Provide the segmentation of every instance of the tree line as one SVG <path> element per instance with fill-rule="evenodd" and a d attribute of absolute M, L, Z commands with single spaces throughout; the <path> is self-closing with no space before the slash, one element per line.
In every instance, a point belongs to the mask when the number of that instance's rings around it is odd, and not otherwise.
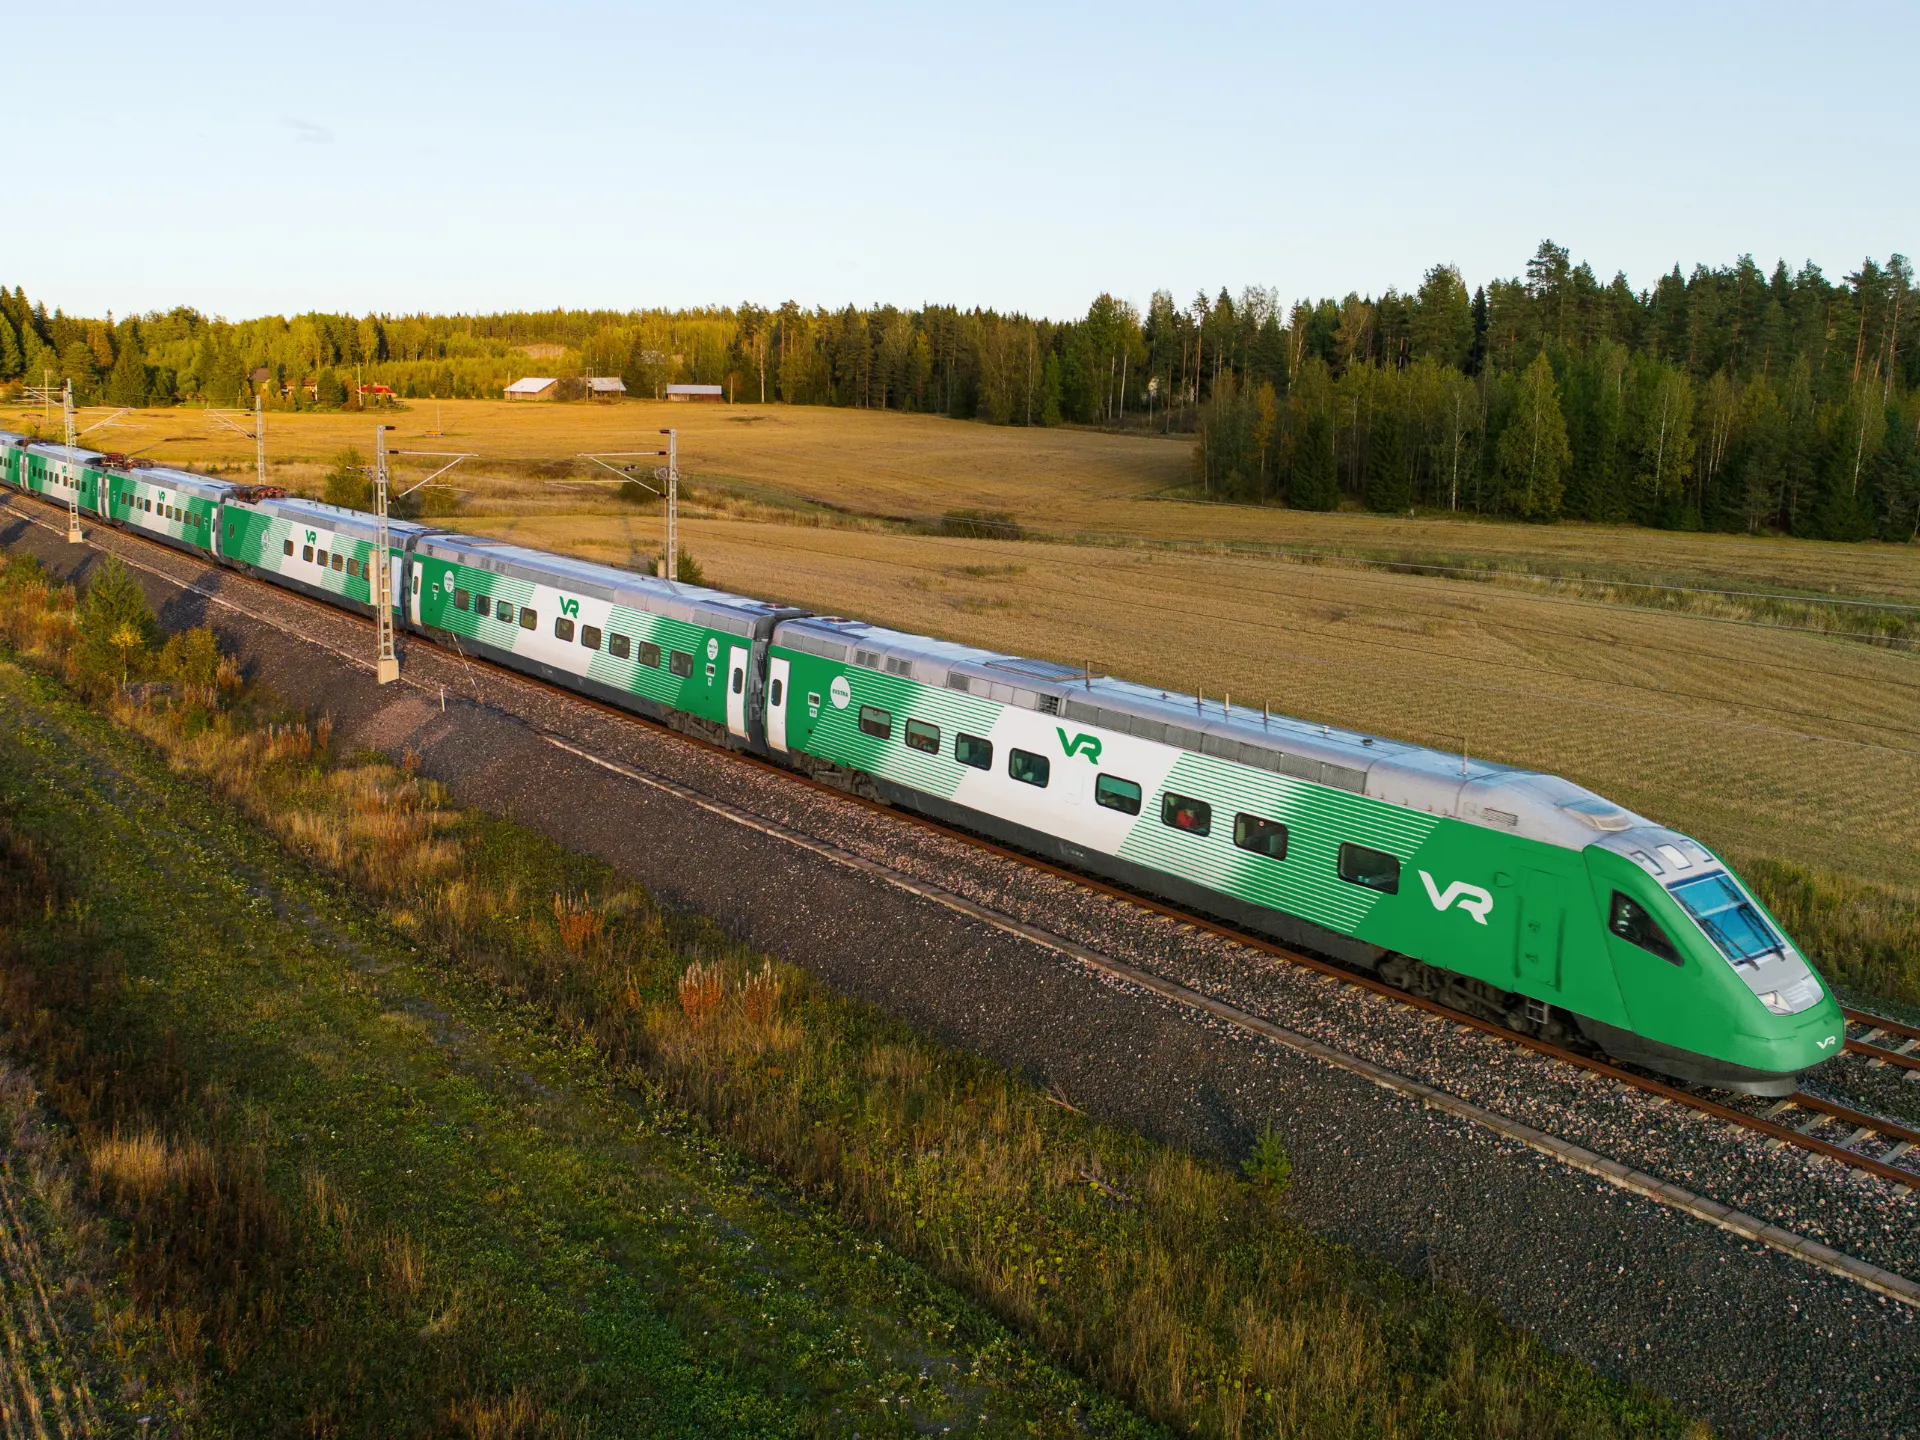
<path fill-rule="evenodd" d="M 633 395 L 658 395 L 675 380 L 721 384 L 733 402 L 834 405 L 916 411 L 1011 425 L 1079 424 L 1194 435 L 1194 490 L 1207 498 L 1325 510 L 1350 502 L 1388 513 L 1423 507 L 1549 520 L 1557 517 L 1838 538 L 1913 539 L 1920 530 L 1920 314 L 1903 255 L 1830 281 L 1814 264 L 1763 272 L 1748 256 L 1721 268 L 1675 269 L 1638 292 L 1618 273 L 1609 284 L 1548 240 L 1518 276 L 1470 287 L 1455 266 L 1434 265 L 1413 292 L 1282 303 L 1273 289 L 1178 301 L 1157 291 L 1144 310 L 1103 293 L 1080 318 L 1062 321 L 951 306 L 664 310 L 515 312 L 481 316 L 308 314 L 231 323 L 184 308 L 120 320 L 72 318 L 0 287 L 0 384 L 71 380 L 83 400 L 128 405 L 251 405 L 257 393 L 277 408 L 353 406 L 362 383 L 388 385 L 402 397 L 493 397 L 520 375 L 620 375 Z"/>

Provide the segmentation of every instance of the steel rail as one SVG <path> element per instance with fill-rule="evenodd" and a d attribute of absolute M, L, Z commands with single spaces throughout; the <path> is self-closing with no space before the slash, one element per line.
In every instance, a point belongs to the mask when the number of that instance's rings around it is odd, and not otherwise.
<path fill-rule="evenodd" d="M 1876 1031 L 1888 1031 L 1907 1038 L 1909 1043 L 1898 1049 L 1873 1044 L 1869 1039 L 1846 1039 L 1844 1048 L 1849 1052 L 1867 1057 L 1870 1063 L 1889 1064 L 1914 1072 L 1920 1072 L 1920 1045 L 1920 1027 L 1844 1006 L 1843 1014 L 1847 1023 L 1866 1027 L 1870 1036 Z"/>
<path fill-rule="evenodd" d="M 1920 1192 L 1920 1173 L 1892 1165 L 1663 1081 L 1516 1031 L 1390 985 L 1370 976 L 1289 948 L 1214 919 L 985 838 L 966 829 L 865 797 L 754 755 L 706 739 L 560 685 L 448 647 L 414 629 L 405 634 L 450 661 L 481 664 L 496 678 L 581 704 L 610 717 L 649 728 L 876 813 L 883 814 L 1127 904 L 1302 967 L 1570 1065 L 1617 1084 L 1696 1111 L 1726 1123 Z M 375 624 L 372 616 L 331 604 L 175 548 L 116 526 L 115 531 L 175 556 L 193 559 L 213 573 L 230 575 L 281 596 L 302 601 L 319 613 Z M 216 597 L 170 577 L 162 577 L 211 599 Z"/>
<path fill-rule="evenodd" d="M 1789 1108 L 1800 1108 L 1854 1125 L 1858 1129 L 1868 1130 L 1906 1147 L 1920 1146 L 1920 1132 L 1905 1126 L 1865 1112 L 1861 1112 L 1803 1091 L 1796 1093 L 1771 1109 L 1770 1116 L 1777 1117 L 1786 1113 Z"/>

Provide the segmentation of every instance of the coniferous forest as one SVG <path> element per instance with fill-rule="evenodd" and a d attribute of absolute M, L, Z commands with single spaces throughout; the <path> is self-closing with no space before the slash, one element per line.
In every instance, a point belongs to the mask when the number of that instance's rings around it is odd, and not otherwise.
<path fill-rule="evenodd" d="M 958 307 L 735 308 L 360 317 L 314 314 L 231 323 L 184 308 L 136 317 L 73 318 L 0 288 L 0 388 L 70 379 L 83 401 L 125 405 L 248 404 L 261 393 L 275 409 L 355 406 L 360 383 L 389 385 L 401 397 L 493 397 L 519 375 L 621 375 L 633 395 L 655 395 L 674 380 L 722 384 L 731 401 L 892 408 L 1023 427 L 1076 424 L 1192 436 L 1194 492 L 1218 500 L 1327 510 L 1348 502 L 1383 512 L 1440 509 L 1545 521 L 1562 518 L 1853 540 L 1920 537 L 1920 309 L 1903 255 L 1831 280 L 1812 264 L 1764 271 L 1746 256 L 1725 267 L 1674 270 L 1638 292 L 1619 273 L 1607 284 L 1551 241 L 1542 243 L 1521 276 L 1472 285 L 1454 266 L 1434 265 L 1415 290 L 1284 304 L 1272 289 L 1198 296 L 1184 305 L 1162 290 L 1141 311 L 1104 294 L 1079 319 L 1057 321 Z"/>

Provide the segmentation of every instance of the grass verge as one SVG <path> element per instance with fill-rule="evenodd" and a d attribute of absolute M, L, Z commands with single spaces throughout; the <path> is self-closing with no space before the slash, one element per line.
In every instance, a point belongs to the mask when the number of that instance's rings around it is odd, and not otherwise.
<path fill-rule="evenodd" d="M 0 1009 L 83 1148 L 95 1200 L 121 1225 L 136 1318 L 128 1356 L 176 1418 L 234 1431 L 514 1434 L 746 1429 L 1128 1431 L 1149 1419 L 1208 1434 L 1675 1434 L 1688 1427 L 1678 1410 L 1554 1355 L 1476 1306 L 1313 1238 L 1285 1210 L 1285 1161 L 1268 1142 L 1239 1176 L 1065 1112 L 1002 1072 L 845 1001 L 519 827 L 451 809 L 408 767 L 332 755 L 324 728 L 264 719 L 190 640 L 165 691 L 104 689 L 105 716 L 17 668 L 1 672 L 0 799 L 20 861 Z M 86 626 L 61 592 L 9 573 L 6 631 L 83 682 Z"/>

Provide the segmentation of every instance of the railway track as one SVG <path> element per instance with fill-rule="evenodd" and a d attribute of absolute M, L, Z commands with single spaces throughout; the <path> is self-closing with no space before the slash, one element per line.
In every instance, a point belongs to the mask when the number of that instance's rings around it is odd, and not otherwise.
<path fill-rule="evenodd" d="M 491 678 L 558 697 L 627 723 L 643 725 L 693 746 L 1003 858 L 1011 862 L 1365 990 L 1574 1067 L 1619 1086 L 1647 1094 L 1847 1168 L 1920 1192 L 1920 1131 L 1801 1091 L 1764 1109 L 1756 1109 L 1513 1030 L 1327 960 L 1295 950 L 1207 916 L 1054 863 L 955 826 L 859 796 L 836 786 L 473 655 L 410 631 L 406 638 L 471 671 L 477 667 Z M 1846 1050 L 1873 1065 L 1894 1065 L 1920 1074 L 1920 1027 L 1849 1008 Z M 122 538 L 291 600 L 331 617 L 363 621 L 371 628 L 372 620 L 237 571 L 214 566 L 142 536 L 113 531 Z M 1258 1035 L 1277 1028 L 1246 1012 L 1178 986 L 1149 986 L 1180 991 L 1213 1016 Z M 147 565 L 138 568 L 251 618 L 258 614 Z M 372 662 L 301 634 L 368 670 Z M 444 698 L 444 688 L 403 677 L 401 682 Z M 65 530 L 18 511 L 39 527 L 64 534 Z M 1797 1111 L 1807 1118 L 1790 1124 Z M 1877 1043 L 1895 1037 L 1900 1045 Z"/>
<path fill-rule="evenodd" d="M 1864 1056 L 1871 1067 L 1893 1066 L 1906 1070 L 1910 1080 L 1920 1076 L 1920 1028 L 1873 1014 L 1843 1007 L 1843 1012 L 1849 1031 L 1845 1044 L 1846 1052 Z M 1856 1037 L 1852 1032 L 1858 1026 L 1863 1033 Z M 1886 1043 L 1879 1043 L 1884 1036 Z"/>

